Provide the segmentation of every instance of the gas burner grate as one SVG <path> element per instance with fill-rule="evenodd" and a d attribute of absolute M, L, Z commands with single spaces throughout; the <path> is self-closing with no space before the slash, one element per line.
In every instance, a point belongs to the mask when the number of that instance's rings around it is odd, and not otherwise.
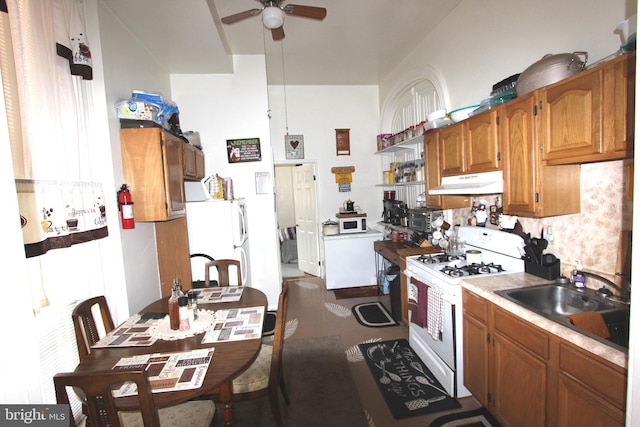
<path fill-rule="evenodd" d="M 440 272 L 449 276 L 454 277 L 461 277 L 482 274 L 487 274 L 503 272 L 504 270 L 501 265 L 496 264 L 492 263 L 484 264 L 486 263 L 475 263 L 471 264 L 457 266 L 446 266 L 441 269 Z"/>
<path fill-rule="evenodd" d="M 466 259 L 464 254 L 458 255 L 449 254 L 443 253 L 438 254 L 424 254 L 419 256 L 416 260 L 424 264 L 434 264 L 438 263 L 454 261 L 459 260 L 464 260 Z"/>

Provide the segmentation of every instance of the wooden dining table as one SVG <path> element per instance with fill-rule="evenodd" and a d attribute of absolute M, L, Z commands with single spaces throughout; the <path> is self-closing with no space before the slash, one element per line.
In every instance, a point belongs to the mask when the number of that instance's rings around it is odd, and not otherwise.
<path fill-rule="evenodd" d="M 158 407 L 170 406 L 217 392 L 222 405 L 224 426 L 235 426 L 235 420 L 232 396 L 232 382 L 235 377 L 249 367 L 260 352 L 262 338 L 201 344 L 205 331 L 193 336 L 174 340 L 158 340 L 150 346 L 107 348 L 94 348 L 88 356 L 77 366 L 76 371 L 110 370 L 121 358 L 144 354 L 181 352 L 214 347 L 215 349 L 204 380 L 200 388 L 158 393 L 153 393 L 154 401 Z M 217 310 L 261 306 L 267 310 L 267 299 L 264 293 L 254 288 L 244 287 L 240 301 L 209 304 L 199 304 L 198 309 Z M 140 311 L 140 314 L 160 312 L 168 313 L 168 296 L 149 305 Z M 119 410 L 136 410 L 138 405 L 136 397 L 121 397 L 116 399 Z"/>

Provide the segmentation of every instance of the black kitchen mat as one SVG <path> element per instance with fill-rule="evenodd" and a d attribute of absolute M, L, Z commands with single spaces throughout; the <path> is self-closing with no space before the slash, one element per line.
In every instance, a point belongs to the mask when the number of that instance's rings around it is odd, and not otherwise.
<path fill-rule="evenodd" d="M 360 349 L 369 368 L 394 418 L 399 419 L 442 411 L 456 409 L 461 407 L 460 403 L 449 395 L 413 350 L 406 339 L 400 339 L 371 343 L 358 344 Z"/>
<path fill-rule="evenodd" d="M 356 320 L 363 326 L 372 327 L 385 327 L 398 325 L 397 323 L 379 300 L 374 302 L 370 302 L 358 304 L 352 307 L 352 311 Z"/>

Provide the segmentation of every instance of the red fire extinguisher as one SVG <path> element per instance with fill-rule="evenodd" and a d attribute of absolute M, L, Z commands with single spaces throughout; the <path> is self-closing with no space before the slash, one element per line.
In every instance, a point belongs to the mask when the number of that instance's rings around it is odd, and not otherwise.
<path fill-rule="evenodd" d="M 127 184 L 123 184 L 120 189 L 117 193 L 118 197 L 118 202 L 122 227 L 124 229 L 131 229 L 135 228 L 135 223 L 133 209 L 133 204 L 132 197 Z"/>

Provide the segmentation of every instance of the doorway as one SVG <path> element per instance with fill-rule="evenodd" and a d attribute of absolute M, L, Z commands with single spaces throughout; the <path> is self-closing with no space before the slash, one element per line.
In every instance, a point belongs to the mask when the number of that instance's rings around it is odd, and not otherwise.
<path fill-rule="evenodd" d="M 317 193 L 315 163 L 299 163 L 301 164 L 275 164 L 275 179 L 277 230 L 280 243 L 281 277 L 296 277 L 308 274 L 315 276 L 320 276 L 319 252 L 319 224 L 317 218 Z"/>

